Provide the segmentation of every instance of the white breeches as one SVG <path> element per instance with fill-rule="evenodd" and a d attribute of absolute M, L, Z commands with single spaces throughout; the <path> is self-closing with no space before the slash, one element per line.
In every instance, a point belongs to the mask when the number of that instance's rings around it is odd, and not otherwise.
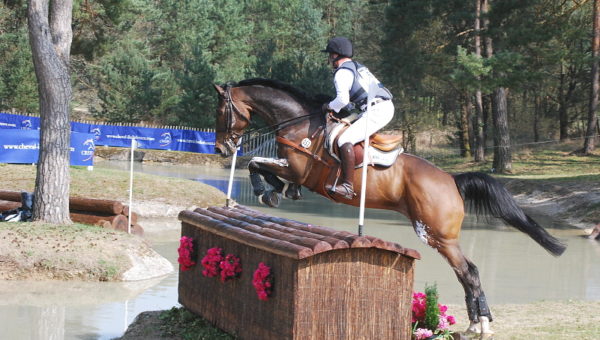
<path fill-rule="evenodd" d="M 373 134 L 385 126 L 392 120 L 394 113 L 394 107 L 391 100 L 386 100 L 372 106 L 371 109 L 361 113 L 357 121 L 356 121 L 339 137 L 337 142 L 340 147 L 346 143 L 357 144 L 365 139 L 365 129 L 367 129 L 369 136 Z"/>

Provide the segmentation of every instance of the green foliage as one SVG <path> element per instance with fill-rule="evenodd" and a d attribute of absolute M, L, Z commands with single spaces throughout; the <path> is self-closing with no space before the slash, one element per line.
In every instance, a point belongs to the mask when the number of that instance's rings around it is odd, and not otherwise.
<path fill-rule="evenodd" d="M 188 126 L 214 126 L 214 109 L 216 105 L 216 100 L 215 91 L 212 84 L 215 78 L 215 73 L 208 63 L 203 57 L 203 50 L 198 46 L 193 49 L 193 58 L 189 59 L 184 62 L 184 69 L 176 74 L 177 80 L 181 90 L 179 101 L 176 111 L 177 116 L 176 119 L 179 123 Z"/>
<path fill-rule="evenodd" d="M 291 1 L 277 0 L 263 1 L 255 0 L 248 3 L 248 17 L 255 22 L 251 43 L 257 48 L 253 52 L 256 59 L 254 70 L 249 75 L 280 80 L 302 88 L 309 92 L 318 93 L 330 91 L 332 82 L 330 72 L 325 64 L 326 56 L 320 52 L 326 44 L 328 38 L 327 27 L 322 20 L 323 12 L 313 1 L 295 0 Z"/>
<path fill-rule="evenodd" d="M 186 309 L 173 307 L 170 310 L 164 311 L 160 314 L 159 318 L 162 322 L 161 329 L 165 336 L 176 337 L 186 340 L 202 340 L 225 339 L 234 339 L 234 337 L 212 326 L 205 320 L 193 314 Z"/>
<path fill-rule="evenodd" d="M 100 104 L 90 101 L 95 116 L 100 120 L 212 127 L 216 97 L 211 85 L 255 77 L 274 78 L 299 87 L 310 93 L 333 94 L 331 71 L 321 50 L 332 35 L 345 35 L 355 43 L 355 59 L 364 63 L 393 92 L 397 115 L 391 125 L 411 134 L 427 128 L 455 124 L 465 100 L 477 89 L 482 89 L 485 97 L 497 86 L 510 88 L 509 109 L 511 127 L 518 136 L 529 136 L 534 114 L 546 120 L 539 125 L 540 135 L 550 136 L 557 125 L 557 112 L 567 109 L 569 126 L 574 133 L 584 125 L 590 82 L 592 14 L 592 2 L 539 0 L 523 1 L 491 1 L 490 13 L 481 17 L 489 20 L 489 27 L 481 31 L 483 57 L 475 56 L 475 2 L 468 0 L 402 0 L 380 1 L 354 0 L 343 2 L 328 0 L 225 0 L 218 2 L 207 0 L 104 0 L 94 1 L 74 0 L 72 53 L 75 91 L 89 91 L 76 99 L 98 97 Z M 38 103 L 36 81 L 27 39 L 26 0 L 13 0 L 0 3 L 0 108 L 36 112 Z M 493 58 L 486 57 L 485 44 L 487 37 L 493 40 Z M 536 108 L 532 98 L 542 98 Z"/>
<path fill-rule="evenodd" d="M 152 84 L 155 79 L 156 71 L 151 68 L 151 63 L 146 57 L 144 47 L 140 44 L 130 40 L 125 40 L 120 43 L 102 62 L 99 66 L 98 73 L 99 82 L 98 95 L 102 102 L 100 111 L 91 111 L 98 117 L 104 117 L 117 122 L 138 122 L 142 120 L 152 120 L 151 111 L 159 104 L 160 94 L 160 89 Z"/>
<path fill-rule="evenodd" d="M 492 68 L 486 60 L 487 59 L 472 53 L 468 53 L 466 49 L 461 46 L 457 46 L 457 59 L 456 57 L 457 66 L 450 76 L 457 84 L 457 86 L 473 91 L 473 90 L 480 89 L 482 86 L 481 78 L 490 75 Z"/>
<path fill-rule="evenodd" d="M 431 330 L 436 330 L 439 322 L 439 316 L 440 312 L 438 304 L 438 298 L 437 285 L 435 284 L 431 286 L 426 285 L 425 290 L 426 299 L 425 320 L 425 327 Z"/>
<path fill-rule="evenodd" d="M 126 26 L 120 26 L 130 20 L 132 20 L 137 11 L 131 2 L 134 0 L 99 0 L 95 1 L 73 0 L 73 16 L 72 21 L 73 39 L 71 47 L 71 55 L 83 55 L 88 61 L 103 55 L 110 50 L 112 44 L 119 40 L 119 35 Z"/>
<path fill-rule="evenodd" d="M 33 65 L 31 61 L 31 52 L 28 41 L 27 30 L 25 24 L 18 15 L 19 11 L 15 9 L 11 9 L 0 4 L 0 28 L 4 27 L 4 30 L 0 30 L 0 110 L 5 110 L 14 108 L 23 112 L 37 112 L 39 105 L 38 100 L 37 85 Z"/>

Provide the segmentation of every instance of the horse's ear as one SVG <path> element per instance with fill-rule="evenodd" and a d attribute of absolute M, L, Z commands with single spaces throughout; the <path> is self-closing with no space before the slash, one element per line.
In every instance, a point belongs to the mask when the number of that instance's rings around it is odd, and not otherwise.
<path fill-rule="evenodd" d="M 220 85 L 214 84 L 213 85 L 214 87 L 217 92 L 218 92 L 219 96 L 224 96 L 225 92 L 225 91 Z"/>

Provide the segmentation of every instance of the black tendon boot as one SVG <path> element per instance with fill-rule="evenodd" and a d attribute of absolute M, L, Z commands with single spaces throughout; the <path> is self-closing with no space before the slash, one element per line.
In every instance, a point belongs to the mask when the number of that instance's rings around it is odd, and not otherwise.
<path fill-rule="evenodd" d="M 353 188 L 354 164 L 355 156 L 353 146 L 351 143 L 346 143 L 340 147 L 340 153 L 342 172 L 342 184 L 335 187 L 329 185 L 325 188 L 333 194 L 338 195 L 346 199 L 352 199 L 355 195 Z"/>

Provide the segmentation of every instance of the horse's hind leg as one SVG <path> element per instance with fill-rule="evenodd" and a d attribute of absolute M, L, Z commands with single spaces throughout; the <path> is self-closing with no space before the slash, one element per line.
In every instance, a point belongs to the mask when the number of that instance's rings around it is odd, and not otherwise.
<path fill-rule="evenodd" d="M 473 263 L 464 256 L 456 240 L 447 241 L 443 240 L 434 240 L 428 244 L 436 248 L 441 255 L 445 257 L 453 269 L 465 292 L 465 300 L 470 321 L 470 325 L 466 332 L 473 332 L 479 334 L 492 334 L 489 323 L 493 320 L 481 285 L 479 275 L 477 268 Z"/>

